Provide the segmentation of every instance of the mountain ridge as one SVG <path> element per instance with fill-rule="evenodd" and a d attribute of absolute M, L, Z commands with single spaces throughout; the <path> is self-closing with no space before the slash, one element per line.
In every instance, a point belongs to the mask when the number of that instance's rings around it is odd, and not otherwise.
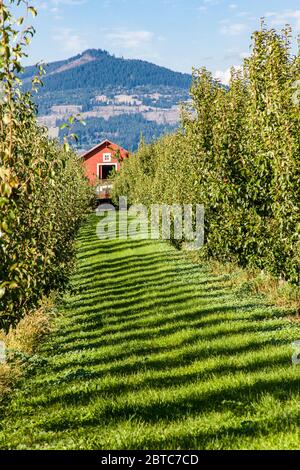
<path fill-rule="evenodd" d="M 48 77 L 56 73 L 64 72 L 61 67 L 75 68 L 90 62 L 104 62 L 104 66 L 107 59 L 116 63 L 129 64 L 149 67 L 153 70 L 159 70 L 182 79 L 184 84 L 191 81 L 191 74 L 175 71 L 164 66 L 157 65 L 151 62 L 141 59 L 126 59 L 122 57 L 117 57 L 105 50 L 101 49 L 90 49 L 83 50 L 83 52 L 69 58 L 57 61 L 51 62 L 45 64 L 45 69 Z M 36 65 L 31 65 L 24 68 L 23 78 L 30 78 L 34 76 L 36 69 Z M 85 61 L 85 58 L 90 59 Z"/>
<path fill-rule="evenodd" d="M 152 63 L 138 59 L 128 59 L 118 58 L 102 50 L 88 50 L 76 57 L 69 59 L 65 65 L 65 69 L 58 73 L 56 69 L 52 70 L 45 78 L 45 83 L 49 89 L 60 89 L 62 90 L 82 88 L 83 82 L 86 87 L 103 87 L 110 86 L 133 87 L 147 85 L 150 83 L 154 86 L 173 86 L 177 88 L 185 88 L 189 86 L 191 82 L 191 76 L 180 72 L 174 72 L 164 67 L 158 66 Z M 84 57 L 89 57 L 89 61 L 84 61 Z M 61 70 L 64 64 L 61 64 L 60 70 Z"/>
<path fill-rule="evenodd" d="M 86 150 L 90 146 L 96 145 L 99 140 L 105 138 L 110 129 L 110 122 L 116 140 L 123 139 L 120 144 L 134 150 L 138 144 L 138 136 L 142 133 L 148 142 L 167 132 L 172 132 L 179 123 L 180 116 L 179 107 L 180 103 L 189 99 L 189 91 L 193 76 L 180 72 L 176 72 L 164 67 L 139 59 L 127 59 L 116 57 L 103 49 L 88 49 L 68 59 L 49 63 L 46 68 L 47 73 L 43 79 L 44 84 L 35 100 L 38 107 L 39 119 L 42 125 L 49 127 L 51 136 L 62 138 L 62 134 L 59 129 L 60 124 L 71 114 L 81 114 L 87 123 L 87 128 L 84 133 L 79 132 L 79 148 Z M 30 85 L 30 80 L 35 74 L 37 69 L 33 66 L 28 66 L 23 73 L 24 87 L 28 89 Z M 101 130 L 97 131 L 97 121 Z"/>

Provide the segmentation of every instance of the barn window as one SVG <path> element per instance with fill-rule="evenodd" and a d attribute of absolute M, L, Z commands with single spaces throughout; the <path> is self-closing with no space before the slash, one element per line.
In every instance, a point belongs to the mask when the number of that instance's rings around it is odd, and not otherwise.
<path fill-rule="evenodd" d="M 103 156 L 103 161 L 106 162 L 111 162 L 111 154 L 109 153 L 105 153 Z"/>
<path fill-rule="evenodd" d="M 116 166 L 114 165 L 102 165 L 101 168 L 101 177 L 100 179 L 104 180 L 108 180 L 112 174 L 116 169 Z"/>

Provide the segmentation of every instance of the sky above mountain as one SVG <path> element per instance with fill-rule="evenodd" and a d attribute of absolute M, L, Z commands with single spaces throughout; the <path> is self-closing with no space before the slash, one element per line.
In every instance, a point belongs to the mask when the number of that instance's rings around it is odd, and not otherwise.
<path fill-rule="evenodd" d="M 28 63 L 32 64 L 41 60 L 49 62 L 67 58 L 89 48 L 107 49 L 110 53 L 127 58 L 141 58 L 178 71 L 191 72 L 192 67 L 205 66 L 225 82 L 231 65 L 238 66 L 249 52 L 252 32 L 259 27 L 261 17 L 265 17 L 268 24 L 273 27 L 279 28 L 287 23 L 293 25 L 295 36 L 300 33 L 300 0 L 217 0 L 33 0 L 31 3 L 37 6 L 39 15 L 33 22 L 37 30 L 37 34 L 30 47 Z"/>

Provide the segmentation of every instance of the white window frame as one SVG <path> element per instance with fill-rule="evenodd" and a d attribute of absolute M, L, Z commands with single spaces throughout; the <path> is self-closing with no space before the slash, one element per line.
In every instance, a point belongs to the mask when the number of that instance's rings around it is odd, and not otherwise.
<path fill-rule="evenodd" d="M 112 159 L 112 154 L 110 153 L 104 153 L 103 156 L 103 162 L 106 163 L 110 163 Z"/>

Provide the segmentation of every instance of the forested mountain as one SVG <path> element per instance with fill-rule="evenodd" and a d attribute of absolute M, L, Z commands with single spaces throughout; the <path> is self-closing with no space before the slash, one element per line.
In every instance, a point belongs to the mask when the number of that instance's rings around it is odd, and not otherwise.
<path fill-rule="evenodd" d="M 79 136 L 79 149 L 84 150 L 98 143 L 99 137 L 114 136 L 119 144 L 125 146 L 130 150 L 136 150 L 141 132 L 147 142 L 167 132 L 171 131 L 178 125 L 180 103 L 189 99 L 189 90 L 191 83 L 191 75 L 172 71 L 168 69 L 145 61 L 120 58 L 110 55 L 107 51 L 91 49 L 67 60 L 50 63 L 46 68 L 47 74 L 43 79 L 44 85 L 35 101 L 38 107 L 40 123 L 49 128 L 51 135 L 60 137 L 59 124 L 71 115 L 80 113 L 87 124 L 84 130 L 78 130 Z M 30 79 L 36 74 L 36 68 L 32 66 L 26 68 L 23 77 L 25 88 L 30 87 Z"/>
<path fill-rule="evenodd" d="M 166 68 L 155 65 L 146 61 L 117 58 L 105 51 L 101 50 L 88 50 L 83 53 L 68 60 L 53 63 L 48 66 L 48 74 L 44 81 L 48 92 L 49 91 L 68 90 L 82 88 L 82 83 L 87 88 L 105 88 L 109 86 L 132 88 L 145 85 L 174 87 L 179 88 L 186 89 L 190 86 L 191 80 L 190 75 L 172 71 Z M 33 70 L 32 67 L 27 70 L 27 77 L 31 75 Z"/>

